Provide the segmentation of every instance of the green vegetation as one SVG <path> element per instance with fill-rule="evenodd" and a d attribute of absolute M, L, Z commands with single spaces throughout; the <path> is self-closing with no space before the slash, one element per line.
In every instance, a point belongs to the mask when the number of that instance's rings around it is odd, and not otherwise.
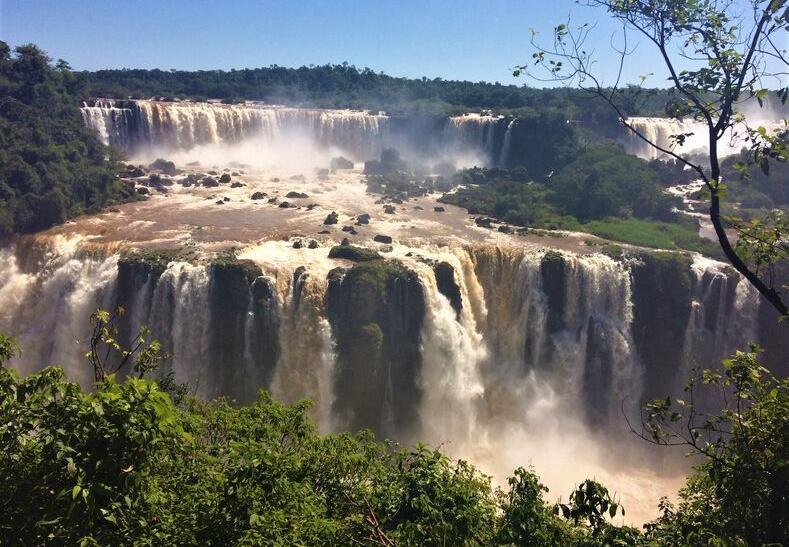
<path fill-rule="evenodd" d="M 643 437 L 658 444 L 686 444 L 703 456 L 674 506 L 661 499 L 662 515 L 642 532 L 607 521 L 624 510 L 604 486 L 592 480 L 583 481 L 564 503 L 553 506 L 544 500 L 546 490 L 533 470 L 516 469 L 506 490 L 492 489 L 491 480 L 466 462 L 450 460 L 439 451 L 422 446 L 407 449 L 377 441 L 370 432 L 319 435 L 309 419 L 307 401 L 286 407 L 262 392 L 255 403 L 238 407 L 224 400 L 200 401 L 185 394 L 171 383 L 160 384 L 144 377 L 152 370 L 138 364 L 156 362 L 157 344 L 150 342 L 133 367 L 139 374 L 121 381 L 113 374 L 98 374 L 94 391 L 87 392 L 64 378 L 61 369 L 49 368 L 23 379 L 2 363 L 18 351 L 13 340 L 3 336 L 0 357 L 0 477 L 0 535 L 18 545 L 60 544 L 101 545 L 133 544 L 224 545 L 580 545 L 746 545 L 779 544 L 787 542 L 787 419 L 789 415 L 789 379 L 778 380 L 759 364 L 757 348 L 726 361 L 721 371 L 700 371 L 688 385 L 691 392 L 709 388 L 730 392 L 732 404 L 716 414 L 703 414 L 688 401 L 660 399 L 644 406 Z M 97 345 L 115 344 L 111 328 L 93 335 Z M 380 330 L 368 328 L 370 340 L 380 343 Z"/>
<path fill-rule="evenodd" d="M 663 544 L 697 544 L 785 545 L 789 539 L 789 427 L 789 379 L 776 377 L 759 363 L 759 347 L 754 346 L 747 352 L 739 352 L 723 362 L 721 371 L 694 370 L 685 390 L 686 399 L 658 399 L 644 406 L 642 438 L 661 446 L 681 445 L 704 457 L 680 494 L 680 503 L 676 508 L 665 500 L 661 501 L 662 516 L 650 526 L 651 534 Z M 699 402 L 710 395 L 710 391 L 726 404 L 720 412 L 711 413 Z"/>
<path fill-rule="evenodd" d="M 704 240 L 699 237 L 695 223 L 689 220 L 679 219 L 673 223 L 631 218 L 607 218 L 600 220 L 594 220 L 575 228 L 609 240 L 622 242 L 639 246 L 663 249 L 696 251 L 714 257 L 722 256 L 719 247 L 712 241 Z"/>
<path fill-rule="evenodd" d="M 709 217 L 724 257 L 762 296 L 781 316 L 789 317 L 789 305 L 785 302 L 786 278 L 780 273 L 789 255 L 785 244 L 789 222 L 774 216 L 744 223 L 724 212 L 728 181 L 718 144 L 730 134 L 746 136 L 747 154 L 732 167 L 742 175 L 756 165 L 767 176 L 773 165 L 789 160 L 789 141 L 786 129 L 774 132 L 746 117 L 743 105 L 777 105 L 785 113 L 789 87 L 779 80 L 776 92 L 762 86 L 771 75 L 770 62 L 775 59 L 787 64 L 785 54 L 776 43 L 777 36 L 785 36 L 789 23 L 785 0 L 754 0 L 744 9 L 735 3 L 710 0 L 687 2 L 653 2 L 649 0 L 589 0 L 586 4 L 603 10 L 622 27 L 625 43 L 630 32 L 645 39 L 662 61 L 661 66 L 669 75 L 671 100 L 665 104 L 665 112 L 674 119 L 693 119 L 703 124 L 708 149 L 702 154 L 684 154 L 680 148 L 661 146 L 651 135 L 635 132 L 648 144 L 666 153 L 688 169 L 704 185 Z M 572 24 L 567 20 L 551 29 L 552 40 L 543 41 L 532 32 L 533 52 L 529 63 L 515 67 L 513 75 L 529 74 L 539 79 L 585 90 L 622 119 L 628 119 L 633 88 L 605 87 L 600 80 L 596 48 L 582 48 L 594 26 Z M 610 52 L 623 67 L 633 51 L 612 44 Z M 681 146 L 692 133 L 681 133 L 669 137 Z M 764 208 L 765 202 L 762 195 L 757 204 Z M 694 66 L 684 66 L 689 58 Z"/>
<path fill-rule="evenodd" d="M 44 229 L 81 213 L 94 211 L 107 204 L 133 198 L 133 191 L 125 187 L 118 178 L 115 152 L 101 144 L 84 126 L 76 106 L 84 91 L 84 82 L 72 73 L 65 62 L 59 61 L 54 67 L 42 51 L 32 45 L 18 46 L 12 55 L 8 45 L 0 40 L 0 237 L 15 232 L 32 232 Z"/>
<path fill-rule="evenodd" d="M 607 239 L 648 247 L 702 252 L 716 257 L 721 253 L 717 246 L 699 238 L 695 222 L 674 212 L 679 199 L 664 192 L 664 178 L 675 168 L 662 162 L 648 162 L 627 154 L 615 144 L 591 145 L 556 172 L 540 177 L 526 167 L 516 167 L 510 170 L 472 168 L 459 173 L 451 181 L 462 186 L 455 191 L 444 195 L 440 201 L 465 207 L 470 213 L 491 216 L 508 223 L 536 229 L 561 229 L 587 232 Z"/>
<path fill-rule="evenodd" d="M 777 161 L 767 164 L 767 170 L 745 168 L 749 158 L 747 152 L 737 156 L 726 157 L 721 163 L 723 178 L 726 183 L 726 205 L 736 205 L 739 212 L 752 213 L 747 216 L 757 216 L 773 209 L 789 209 L 789 163 Z"/>

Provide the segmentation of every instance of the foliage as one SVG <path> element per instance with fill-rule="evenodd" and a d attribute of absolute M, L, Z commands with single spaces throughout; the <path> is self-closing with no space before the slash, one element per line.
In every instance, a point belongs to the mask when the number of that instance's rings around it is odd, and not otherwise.
<path fill-rule="evenodd" d="M 0 366 L 11 359 L 15 356 L 21 356 L 21 349 L 16 339 L 0 332 Z"/>
<path fill-rule="evenodd" d="M 685 446 L 703 458 L 681 493 L 681 501 L 677 509 L 665 501 L 661 502 L 662 516 L 649 526 L 649 533 L 664 544 L 674 544 L 677 538 L 682 538 L 681 543 L 702 544 L 785 544 L 789 539 L 789 432 L 789 379 L 774 377 L 758 360 L 759 348 L 753 345 L 748 353 L 739 351 L 731 358 L 724 361 L 721 371 L 696 369 L 687 386 L 685 399 L 659 399 L 645 405 L 640 436 L 656 444 Z M 719 412 L 707 412 L 711 400 L 723 406 Z"/>
<path fill-rule="evenodd" d="M 571 543 L 574 531 L 568 524 L 557 517 L 554 512 L 543 500 L 543 496 L 548 490 L 533 471 L 518 467 L 508 480 L 509 490 L 498 492 L 502 514 L 498 538 L 499 544 L 523 546 L 566 545 Z"/>
<path fill-rule="evenodd" d="M 616 517 L 617 511 L 621 510 L 624 516 L 624 511 L 618 503 L 612 499 L 607 488 L 595 481 L 587 479 L 570 495 L 570 504 L 557 504 L 557 511 L 561 511 L 562 515 L 576 524 L 587 524 L 592 531 L 593 535 L 599 535 L 607 525 L 606 514 L 611 518 Z"/>
<path fill-rule="evenodd" d="M 700 238 L 697 227 L 693 221 L 681 219 L 673 223 L 629 218 L 608 218 L 599 220 L 594 220 L 573 229 L 587 232 L 612 241 L 619 241 L 640 246 L 660 249 L 683 250 L 698 252 L 716 258 L 721 258 L 720 248 L 712 242 Z"/>
<path fill-rule="evenodd" d="M 512 224 L 537 228 L 560 229 L 587 232 L 608 239 L 646 247 L 698 251 L 714 257 L 721 256 L 718 246 L 700 239 L 695 221 L 674 213 L 678 198 L 665 194 L 662 181 L 674 169 L 672 165 L 657 161 L 648 162 L 626 154 L 619 146 L 605 144 L 589 146 L 574 159 L 549 177 L 534 177 L 528 169 L 517 167 L 510 170 L 471 168 L 456 174 L 451 181 L 460 188 L 441 196 L 440 201 L 465 207 L 470 213 L 491 216 Z"/>
<path fill-rule="evenodd" d="M 131 198 L 134 194 L 117 179 L 116 153 L 104 146 L 86 129 L 75 106 L 82 92 L 82 81 L 61 64 L 53 67 L 44 53 L 32 44 L 16 47 L 13 56 L 6 42 L 0 41 L 0 237 L 15 232 L 33 232 L 50 227 L 80 213 L 92 211 L 112 202 Z"/>
<path fill-rule="evenodd" d="M 678 199 L 665 193 L 651 164 L 625 153 L 616 146 L 604 146 L 590 147 L 552 177 L 547 185 L 551 191 L 550 200 L 565 213 L 574 216 L 581 222 L 608 217 L 632 217 L 666 221 L 674 220 L 676 216 L 672 210 L 677 204 Z"/>
<path fill-rule="evenodd" d="M 496 526 L 496 507 L 489 480 L 465 462 L 453 462 L 439 452 L 422 447 L 400 450 L 375 441 L 369 433 L 318 436 L 309 420 L 307 402 L 286 407 L 263 393 L 253 405 L 235 408 L 225 401 L 203 402 L 188 399 L 179 409 L 150 380 L 129 378 L 121 384 L 111 375 L 90 394 L 64 379 L 60 370 L 51 368 L 22 379 L 6 368 L 0 370 L 0 457 L 2 521 L 0 534 L 21 544 L 202 544 L 345 545 L 355 542 L 367 545 L 489 545 Z"/>
<path fill-rule="evenodd" d="M 93 326 L 93 330 L 90 340 L 90 351 L 85 355 L 93 370 L 96 381 L 105 381 L 110 374 L 128 370 L 127 363 L 131 365 L 130 370 L 140 378 L 157 369 L 161 363 L 167 356 L 162 352 L 160 343 L 156 340 L 150 340 L 150 329 L 143 324 L 134 338 L 128 345 L 121 342 L 118 330 L 118 324 L 125 311 L 123 307 L 118 307 L 114 313 L 99 309 L 92 314 L 90 320 Z"/>

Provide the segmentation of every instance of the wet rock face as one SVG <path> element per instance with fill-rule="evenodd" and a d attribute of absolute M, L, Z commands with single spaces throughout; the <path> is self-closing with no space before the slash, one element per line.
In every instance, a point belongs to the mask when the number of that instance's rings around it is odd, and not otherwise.
<path fill-rule="evenodd" d="M 342 170 L 353 169 L 354 163 L 350 160 L 341 156 L 331 158 L 330 167 L 333 170 Z"/>
<path fill-rule="evenodd" d="M 337 370 L 335 378 L 335 414 L 343 425 L 354 430 L 368 427 L 383 435 L 397 434 L 402 438 L 403 432 L 416 431 L 418 427 L 418 405 L 422 395 L 416 379 L 421 365 L 420 344 L 421 332 L 425 311 L 425 298 L 422 286 L 416 274 L 406 269 L 398 262 L 379 259 L 360 264 L 348 270 L 337 268 L 330 273 L 326 299 L 327 311 L 337 349 Z"/>
<path fill-rule="evenodd" d="M 463 307 L 461 291 L 455 279 L 455 272 L 453 266 L 447 262 L 440 262 L 433 267 L 438 291 L 446 297 L 459 318 Z"/>
<path fill-rule="evenodd" d="M 210 281 L 209 286 L 210 348 L 212 367 L 213 384 L 217 393 L 233 393 L 236 386 L 242 385 L 245 380 L 243 363 L 245 358 L 247 327 L 246 321 L 252 298 L 251 286 L 262 274 L 260 268 L 250 261 L 240 261 L 232 258 L 213 261 L 209 266 Z M 257 286 L 258 294 L 265 295 L 264 288 Z"/>
<path fill-rule="evenodd" d="M 250 355 L 257 370 L 261 371 L 265 387 L 269 387 L 280 355 L 280 343 L 279 336 L 280 314 L 275 286 L 273 280 L 259 275 L 250 285 L 252 320 L 252 326 L 249 343 L 250 349 Z M 258 386 L 251 386 L 258 389 Z"/>
<path fill-rule="evenodd" d="M 157 284 L 170 262 L 178 260 L 188 260 L 192 257 L 182 250 L 170 249 L 163 250 L 131 252 L 123 255 L 119 258 L 117 266 L 117 278 L 113 300 L 114 306 L 123 308 L 123 314 L 119 317 L 118 330 L 118 338 L 127 345 L 137 334 L 135 330 L 140 325 L 132 325 L 132 318 L 139 313 L 145 313 L 150 307 Z M 162 338 L 162 334 L 156 333 L 166 349 L 172 345 Z"/>
<path fill-rule="evenodd" d="M 550 332 L 555 332 L 561 330 L 564 326 L 564 308 L 567 297 L 567 289 L 565 275 L 566 262 L 564 258 L 560 253 L 549 251 L 542 258 L 540 270 L 543 288 L 547 301 L 548 316 L 547 317 L 547 325 Z"/>
<path fill-rule="evenodd" d="M 633 313 L 632 332 L 638 355 L 645 367 L 644 394 L 647 400 L 672 392 L 675 387 L 677 356 L 684 344 L 692 306 L 692 276 L 690 259 L 682 255 L 665 253 L 644 253 L 639 257 L 640 261 L 631 267 Z"/>

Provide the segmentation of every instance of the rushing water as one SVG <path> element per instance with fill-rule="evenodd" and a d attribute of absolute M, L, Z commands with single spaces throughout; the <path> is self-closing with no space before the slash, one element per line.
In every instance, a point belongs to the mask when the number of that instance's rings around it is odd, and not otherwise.
<path fill-rule="evenodd" d="M 85 124 L 96 132 L 102 141 L 136 155 L 152 150 L 161 151 L 187 150 L 202 145 L 239 143 L 245 141 L 257 141 L 262 147 L 295 139 L 304 139 L 314 145 L 339 150 L 358 160 L 377 158 L 383 148 L 394 147 L 413 154 L 440 153 L 448 157 L 469 156 L 483 164 L 507 163 L 509 140 L 503 141 L 497 137 L 498 128 L 507 121 L 498 116 L 471 114 L 446 118 L 427 118 L 423 117 L 393 118 L 385 114 L 351 110 L 311 109 L 264 105 L 255 103 L 232 105 L 203 102 L 170 102 L 146 100 L 124 100 L 96 99 L 82 105 L 81 111 Z"/>
<path fill-rule="evenodd" d="M 672 151 L 683 156 L 706 153 L 709 143 L 707 124 L 690 120 L 678 120 L 669 118 L 649 117 L 633 117 L 628 119 L 628 123 L 639 133 L 651 142 L 663 149 Z M 628 152 L 645 159 L 665 159 L 669 156 L 652 146 L 630 130 L 624 129 L 620 140 Z M 718 152 L 721 157 L 737 153 L 743 148 L 749 147 L 749 136 L 744 126 L 737 124 L 728 131 L 718 142 Z M 771 134 L 774 130 L 786 127 L 784 122 L 775 120 L 762 120 L 751 118 L 748 124 L 753 128 L 764 126 Z M 680 135 L 685 135 L 685 142 L 680 147 L 674 137 Z"/>

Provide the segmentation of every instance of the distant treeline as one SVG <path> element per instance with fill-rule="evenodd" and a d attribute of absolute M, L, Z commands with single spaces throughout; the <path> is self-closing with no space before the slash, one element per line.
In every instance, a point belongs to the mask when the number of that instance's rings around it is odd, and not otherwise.
<path fill-rule="evenodd" d="M 554 108 L 565 110 L 570 117 L 616 119 L 607 105 L 584 92 L 574 89 L 542 89 L 496 83 L 444 80 L 440 78 L 412 79 L 392 76 L 344 64 L 289 68 L 274 65 L 262 68 L 224 71 L 173 71 L 132 69 L 108 70 L 80 73 L 87 81 L 86 87 L 92 96 L 123 98 L 145 98 L 154 97 L 204 99 L 209 98 L 227 101 L 253 100 L 331 108 L 359 108 L 399 113 L 450 114 L 488 109 L 507 114 Z M 632 88 L 625 91 L 625 109 L 628 115 L 661 115 L 669 96 L 667 90 L 640 90 Z"/>

